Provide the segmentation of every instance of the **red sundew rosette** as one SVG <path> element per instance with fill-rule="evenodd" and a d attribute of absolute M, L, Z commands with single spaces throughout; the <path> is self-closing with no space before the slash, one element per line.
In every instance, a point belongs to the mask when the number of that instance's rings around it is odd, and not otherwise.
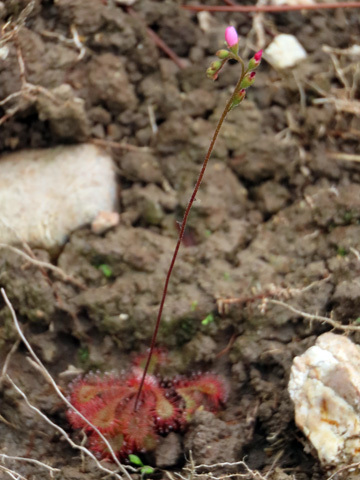
<path fill-rule="evenodd" d="M 140 398 L 139 405 L 149 407 L 152 415 L 155 429 L 158 433 L 166 433 L 171 430 L 178 428 L 178 422 L 181 416 L 181 413 L 175 397 L 171 394 L 169 390 L 161 386 L 158 378 L 153 375 L 146 375 Z M 136 367 L 132 369 L 132 374 L 128 379 L 128 384 L 132 386 L 136 392 L 139 387 L 141 378 L 141 370 Z"/>
<path fill-rule="evenodd" d="M 75 380 L 70 386 L 70 393 L 68 399 L 73 406 L 96 427 L 102 432 L 107 432 L 113 429 L 115 425 L 116 413 L 117 404 L 125 397 L 129 394 L 128 389 L 121 378 L 112 375 L 108 375 L 103 377 L 92 374 L 90 374 L 85 377 Z M 88 424 L 73 410 L 69 409 L 67 412 L 67 417 L 69 422 L 74 429 L 84 428 L 88 432 L 93 431 L 92 427 Z"/>
<path fill-rule="evenodd" d="M 186 422 L 190 421 L 196 410 L 201 407 L 206 410 L 214 412 L 218 410 L 221 404 L 225 403 L 227 396 L 227 388 L 223 380 L 219 376 L 208 373 L 206 374 L 200 374 L 190 379 L 180 379 L 174 382 L 174 388 L 176 392 L 184 401 L 183 415 Z"/>

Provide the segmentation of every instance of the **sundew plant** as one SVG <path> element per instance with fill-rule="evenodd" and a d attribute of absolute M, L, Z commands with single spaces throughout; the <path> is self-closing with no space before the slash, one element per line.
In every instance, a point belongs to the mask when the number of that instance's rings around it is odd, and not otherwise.
<path fill-rule="evenodd" d="M 218 60 L 212 62 L 206 73 L 209 79 L 216 80 L 221 70 L 230 59 L 234 60 L 240 64 L 241 70 L 240 76 L 231 96 L 228 101 L 218 122 L 212 137 L 195 186 L 187 205 L 179 231 L 178 238 L 166 277 L 156 322 L 151 341 L 150 349 L 140 385 L 135 405 L 136 410 L 155 346 L 170 279 L 176 260 L 184 234 L 186 225 L 190 211 L 192 207 L 201 184 L 209 160 L 219 133 L 227 115 L 231 110 L 239 105 L 244 99 L 246 95 L 246 90 L 255 82 L 256 70 L 260 64 L 263 51 L 261 50 L 255 53 L 246 66 L 244 61 L 239 55 L 239 38 L 236 29 L 232 26 L 228 26 L 225 31 L 225 40 L 227 48 L 219 50 L 216 54 Z"/>
<path fill-rule="evenodd" d="M 211 64 L 206 73 L 209 79 L 216 80 L 221 70 L 230 59 L 239 63 L 241 70 L 239 79 L 224 109 L 213 134 L 195 186 L 187 205 L 179 231 L 178 238 L 166 277 L 155 326 L 148 355 L 137 359 L 127 373 L 121 375 L 107 374 L 102 376 L 90 374 L 83 378 L 78 379 L 70 385 L 69 401 L 83 417 L 79 416 L 75 410 L 68 410 L 68 419 L 73 428 L 83 428 L 89 439 L 89 448 L 101 458 L 111 458 L 107 442 L 118 457 L 123 458 L 135 452 L 147 452 L 153 450 L 156 446 L 159 435 L 163 435 L 172 430 L 182 431 L 191 420 L 198 407 L 215 413 L 227 398 L 227 389 L 223 380 L 217 376 L 207 373 L 186 377 L 176 377 L 165 382 L 157 373 L 158 366 L 163 362 L 165 357 L 160 351 L 155 349 L 155 345 L 171 275 L 179 252 L 189 214 L 196 197 L 217 138 L 228 113 L 242 102 L 246 95 L 246 90 L 255 82 L 256 70 L 260 63 L 263 50 L 258 51 L 246 64 L 239 55 L 239 37 L 234 27 L 228 26 L 225 32 L 226 48 L 219 50 L 215 55 L 219 58 Z"/>

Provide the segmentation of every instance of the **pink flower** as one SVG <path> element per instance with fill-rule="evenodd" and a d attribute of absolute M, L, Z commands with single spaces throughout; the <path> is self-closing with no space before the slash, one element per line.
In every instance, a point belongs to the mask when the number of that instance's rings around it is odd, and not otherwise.
<path fill-rule="evenodd" d="M 225 39 L 227 43 L 230 48 L 236 45 L 237 44 L 239 39 L 236 30 L 233 26 L 230 26 L 226 28 L 225 33 Z"/>
<path fill-rule="evenodd" d="M 255 54 L 253 58 L 254 58 L 255 62 L 259 63 L 262 57 L 263 51 L 262 49 L 260 50 L 256 53 Z"/>

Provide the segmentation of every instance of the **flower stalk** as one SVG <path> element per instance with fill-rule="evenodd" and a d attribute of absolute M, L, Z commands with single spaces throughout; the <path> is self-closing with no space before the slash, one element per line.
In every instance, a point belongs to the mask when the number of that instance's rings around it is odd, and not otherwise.
<path fill-rule="evenodd" d="M 232 94 L 227 103 L 217 124 L 193 191 L 186 207 L 180 228 L 177 241 L 165 280 L 162 297 L 160 303 L 157 318 L 152 337 L 149 352 L 136 398 L 134 410 L 138 410 L 140 397 L 144 384 L 146 376 L 154 350 L 157 336 L 161 320 L 169 283 L 181 244 L 183 238 L 188 217 L 201 184 L 210 157 L 222 126 L 229 111 L 239 105 L 245 97 L 246 89 L 254 83 L 255 77 L 253 70 L 259 66 L 262 55 L 262 50 L 256 53 L 250 60 L 246 69 L 243 59 L 238 55 L 239 43 L 238 35 L 234 27 L 228 26 L 225 32 L 225 40 L 229 48 L 220 50 L 216 54 L 219 60 L 213 62 L 207 70 L 207 76 L 211 79 L 216 80 L 220 71 L 229 59 L 237 60 L 241 67 L 241 74 Z"/>

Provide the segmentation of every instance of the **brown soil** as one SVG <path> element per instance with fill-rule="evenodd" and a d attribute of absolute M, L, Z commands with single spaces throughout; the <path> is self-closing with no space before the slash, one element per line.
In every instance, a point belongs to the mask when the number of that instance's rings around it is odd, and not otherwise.
<path fill-rule="evenodd" d="M 237 462 L 245 457 L 248 466 L 265 474 L 276 462 L 269 479 L 316 480 L 327 476 L 294 423 L 293 407 L 286 388 L 293 358 L 314 343 L 315 337 L 331 327 L 308 321 L 282 307 L 264 303 L 265 297 L 290 295 L 286 301 L 304 311 L 333 317 L 345 324 L 359 317 L 360 297 L 359 291 L 360 265 L 355 250 L 360 250 L 360 164 L 335 154 L 359 154 L 359 90 L 354 69 L 359 57 L 336 56 L 346 78 L 341 79 L 323 45 L 344 49 L 360 42 L 360 17 L 356 10 L 319 11 L 266 14 L 263 19 L 267 43 L 276 32 L 294 34 L 309 53 L 308 59 L 289 72 L 277 72 L 264 61 L 245 103 L 230 113 L 218 141 L 189 220 L 186 237 L 170 285 L 158 343 L 171 351 L 170 374 L 209 370 L 222 374 L 229 383 L 229 400 L 219 416 L 199 411 L 187 432 L 176 440 L 173 433 L 146 462 L 181 470 L 190 449 L 195 463 Z M 180 220 L 217 121 L 239 73 L 237 66 L 229 66 L 215 83 L 207 79 L 204 72 L 223 41 L 224 29 L 230 21 L 238 27 L 243 49 L 256 42 L 250 14 L 211 14 L 209 30 L 202 32 L 197 15 L 184 11 L 177 0 L 138 0 L 133 6 L 136 16 L 109 0 L 38 0 L 18 36 L 29 83 L 46 88 L 63 101 L 55 104 L 39 90 L 12 101 L 16 111 L 1 127 L 0 148 L 2 152 L 92 139 L 111 140 L 149 149 L 112 148 L 112 153 L 118 167 L 120 225 L 103 236 L 95 236 L 88 227 L 74 233 L 59 254 L 35 250 L 36 257 L 51 261 L 87 285 L 83 290 L 44 273 L 15 254 L 0 251 L 1 282 L 14 306 L 29 341 L 58 383 L 66 390 L 69 378 L 61 375 L 71 364 L 86 371 L 126 369 L 133 354 L 147 349 L 177 233 L 176 224 Z M 26 406 L 5 380 L 0 391 L 0 453 L 35 458 L 61 469 L 60 479 L 100 479 L 104 475 L 88 462 L 83 470 L 78 454 Z M 32 403 L 81 441 L 67 424 L 63 405 L 42 377 L 27 361 L 26 350 L 21 345 L 12 357 L 7 373 L 25 390 Z M 21 87 L 15 43 L 10 40 L 8 57 L 0 63 L 0 100 Z M 1 365 L 17 338 L 8 310 L 3 303 L 0 312 Z M 18 16 L 28 1 L 8 0 L 0 3 L 0 25 Z M 29 480 L 50 478 L 48 473 L 38 465 L 6 463 Z M 157 47 L 145 28 L 150 26 L 183 62 L 182 70 Z M 86 52 L 80 59 L 78 48 L 65 41 L 74 25 Z M 218 299 L 239 298 L 220 315 L 216 304 Z M 149 109 L 154 112 L 158 133 L 151 127 Z M 178 456 L 179 439 L 181 446 L 180 461 L 175 465 L 170 452 Z M 215 476 L 230 473 L 225 468 L 212 470 Z M 211 313 L 215 319 L 206 325 L 201 322 Z M 347 107 L 335 101 L 353 99 Z M 288 289 L 302 289 L 313 286 L 295 295 Z M 323 103 L 312 102 L 319 98 L 329 99 Z M 85 100 L 81 109 L 76 97 Z M 360 343 L 359 332 L 352 339 Z"/>

